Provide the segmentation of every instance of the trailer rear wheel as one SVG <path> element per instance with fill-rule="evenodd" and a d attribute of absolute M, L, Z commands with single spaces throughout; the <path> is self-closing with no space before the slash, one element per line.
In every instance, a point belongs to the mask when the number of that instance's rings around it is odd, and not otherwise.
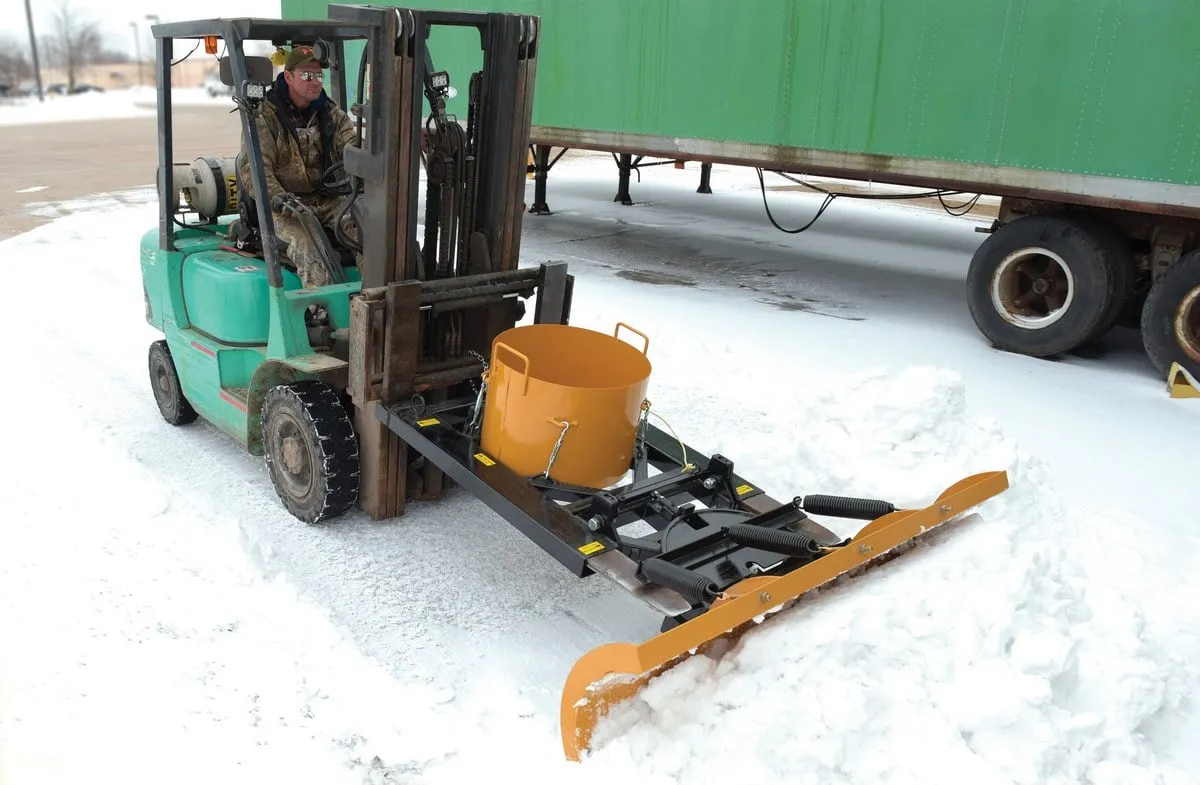
<path fill-rule="evenodd" d="M 971 315 L 980 331 L 1000 350 L 1038 357 L 1050 357 L 1068 352 L 1106 333 L 1114 324 L 1129 294 L 1134 263 L 1123 238 L 1103 224 L 1085 217 L 1030 216 L 1002 226 L 977 249 L 967 275 L 968 303 Z"/>
<path fill-rule="evenodd" d="M 1166 269 L 1154 283 L 1143 306 L 1141 323 L 1143 346 L 1154 368 L 1165 378 L 1173 362 L 1178 362 L 1194 376 L 1200 377 L 1200 248 L 1188 254 Z"/>

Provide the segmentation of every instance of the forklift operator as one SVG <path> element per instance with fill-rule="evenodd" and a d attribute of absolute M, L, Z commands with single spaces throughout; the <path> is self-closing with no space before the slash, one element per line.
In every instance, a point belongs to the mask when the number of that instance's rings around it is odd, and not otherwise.
<path fill-rule="evenodd" d="M 347 113 L 335 104 L 323 89 L 323 70 L 311 47 L 299 45 L 292 48 L 285 61 L 283 70 L 267 93 L 256 121 L 268 189 L 267 204 L 272 207 L 279 196 L 290 195 L 296 197 L 310 210 L 323 227 L 330 228 L 341 212 L 348 197 L 327 192 L 322 187 L 322 179 L 332 164 L 341 161 L 344 147 L 356 139 L 356 130 Z M 283 242 L 305 288 L 315 288 L 328 283 L 328 275 L 315 242 L 300 219 L 286 209 L 273 215 L 277 237 Z M 239 176 L 245 188 L 255 197 L 249 165 L 249 146 L 243 137 Z M 358 239 L 358 229 L 348 210 L 341 221 L 342 230 L 351 238 Z"/>

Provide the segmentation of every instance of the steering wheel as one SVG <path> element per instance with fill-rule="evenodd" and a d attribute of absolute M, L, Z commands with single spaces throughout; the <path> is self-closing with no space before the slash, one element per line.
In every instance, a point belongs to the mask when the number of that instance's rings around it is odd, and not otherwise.
<path fill-rule="evenodd" d="M 348 195 L 351 191 L 351 185 L 352 177 L 345 172 L 344 160 L 335 162 L 322 173 L 320 185 L 321 190 L 329 194 L 340 195 Z M 339 178 L 331 181 L 330 179 L 337 170 L 341 170 L 342 176 Z"/>

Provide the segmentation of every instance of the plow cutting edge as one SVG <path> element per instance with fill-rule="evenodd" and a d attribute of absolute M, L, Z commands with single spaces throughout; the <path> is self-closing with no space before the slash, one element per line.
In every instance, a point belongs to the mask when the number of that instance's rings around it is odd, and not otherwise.
<path fill-rule="evenodd" d="M 578 761 L 590 743 L 595 728 L 612 707 L 637 695 L 651 680 L 718 639 L 735 640 L 756 625 L 756 620 L 782 608 L 785 604 L 887 554 L 1009 488 L 1007 472 L 999 471 L 972 475 L 949 487 L 926 508 L 898 510 L 868 523 L 854 537 L 811 562 L 782 576 L 758 576 L 746 579 L 732 586 L 702 615 L 638 644 L 612 643 L 590 650 L 575 663 L 565 683 L 561 700 L 561 727 L 564 752 L 568 760 Z"/>

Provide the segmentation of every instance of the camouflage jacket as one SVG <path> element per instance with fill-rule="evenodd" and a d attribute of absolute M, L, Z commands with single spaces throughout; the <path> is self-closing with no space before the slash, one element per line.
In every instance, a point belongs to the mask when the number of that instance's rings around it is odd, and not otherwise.
<path fill-rule="evenodd" d="M 287 88 L 281 76 L 263 102 L 256 119 L 268 190 L 268 202 L 279 194 L 289 193 L 302 197 L 317 192 L 322 174 L 329 165 L 342 159 L 342 151 L 347 144 L 353 144 L 356 138 L 355 126 L 349 115 L 324 93 L 308 108 L 306 121 L 287 99 Z M 249 165 L 249 147 L 243 138 L 242 154 L 239 158 L 238 174 L 247 191 L 253 196 L 254 188 Z M 322 147 L 323 135 L 332 141 L 327 150 Z M 339 179 L 345 175 L 338 171 L 330 179 Z"/>

